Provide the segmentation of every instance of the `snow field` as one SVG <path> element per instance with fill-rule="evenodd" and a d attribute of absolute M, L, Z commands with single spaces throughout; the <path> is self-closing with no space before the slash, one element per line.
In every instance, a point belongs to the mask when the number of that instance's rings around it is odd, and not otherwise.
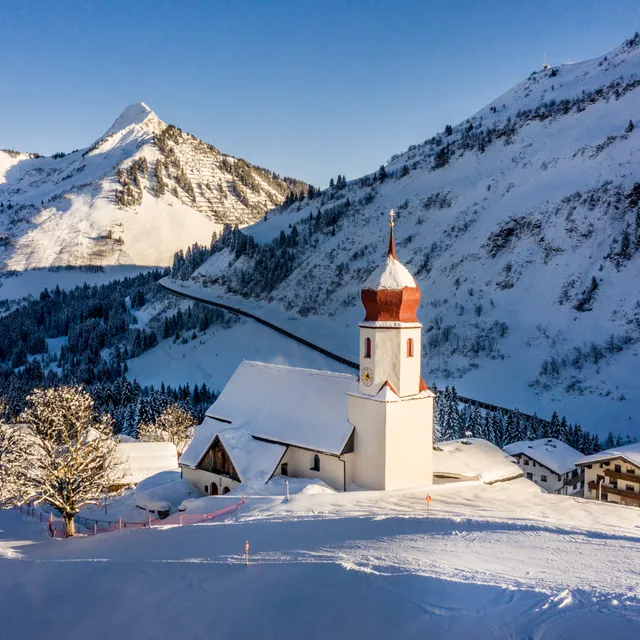
<path fill-rule="evenodd" d="M 37 524 L 20 518 L 15 512 L 0 512 L 0 615 L 6 632 L 34 638 L 63 638 L 70 632 L 100 638 L 114 636 L 150 638 L 179 633 L 190 638 L 210 637 L 212 627 L 221 635 L 274 638 L 296 631 L 310 638 L 337 637 L 537 638 L 597 637 L 604 632 L 634 637 L 640 624 L 640 591 L 634 551 L 639 539 L 640 514 L 632 508 L 616 508 L 616 525 L 601 524 L 612 506 L 544 494 L 524 479 L 489 486 L 478 483 L 453 483 L 427 488 L 433 498 L 430 518 L 425 515 L 423 491 L 402 492 L 298 493 L 285 503 L 282 497 L 248 498 L 246 507 L 228 521 L 183 527 L 122 532 L 65 541 L 50 541 Z M 250 565 L 244 566 L 244 540 L 250 541 Z M 19 561 L 20 571 L 10 570 Z"/>

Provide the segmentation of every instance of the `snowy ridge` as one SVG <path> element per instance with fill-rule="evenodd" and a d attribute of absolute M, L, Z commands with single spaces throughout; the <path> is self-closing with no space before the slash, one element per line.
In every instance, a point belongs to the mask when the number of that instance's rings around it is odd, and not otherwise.
<path fill-rule="evenodd" d="M 115 121 L 111 127 L 104 134 L 103 139 L 132 125 L 142 125 L 148 118 L 153 117 L 157 118 L 152 110 L 145 104 L 141 102 L 130 105 L 126 108 Z"/>
<path fill-rule="evenodd" d="M 54 266 L 119 265 L 169 266 L 175 252 L 197 242 L 208 246 L 213 232 L 219 232 L 224 223 L 245 225 L 259 219 L 274 206 L 283 202 L 291 188 L 304 188 L 303 183 L 286 182 L 271 172 L 222 153 L 210 145 L 164 122 L 143 102 L 126 108 L 104 135 L 88 148 L 49 157 L 0 151 L 0 263 L 5 269 L 18 271 Z"/>
<path fill-rule="evenodd" d="M 387 214 L 392 207 L 397 213 L 395 235 L 397 256 L 417 282 L 423 295 L 418 317 L 424 327 L 423 378 L 440 386 L 454 383 L 460 394 L 548 418 L 555 410 L 591 430 L 639 434 L 635 419 L 640 413 L 640 395 L 634 381 L 640 374 L 637 347 L 640 342 L 640 299 L 632 284 L 640 278 L 640 225 L 632 192 L 639 179 L 640 39 L 634 38 L 606 55 L 588 61 L 539 70 L 467 120 L 391 159 L 383 178 L 373 174 L 325 191 L 317 198 L 271 212 L 267 218 L 243 230 L 265 245 L 296 227 L 295 265 L 290 275 L 260 298 L 266 315 L 284 313 L 291 331 L 323 325 L 344 358 L 357 360 L 357 325 L 362 319 L 360 291 L 385 270 L 388 239 Z M 251 259 L 226 250 L 216 254 L 192 276 L 192 284 L 229 299 L 252 282 Z M 238 297 L 238 307 L 249 303 Z"/>

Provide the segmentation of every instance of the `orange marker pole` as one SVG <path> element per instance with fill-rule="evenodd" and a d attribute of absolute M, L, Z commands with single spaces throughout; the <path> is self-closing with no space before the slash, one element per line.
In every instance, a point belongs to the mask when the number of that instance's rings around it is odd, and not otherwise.
<path fill-rule="evenodd" d="M 245 546 L 245 563 L 246 567 L 248 565 L 249 549 L 250 546 L 248 541 L 246 541 Z"/>
<path fill-rule="evenodd" d="M 431 496 L 429 495 L 427 495 L 425 499 L 427 506 L 427 514 L 429 518 L 430 512 L 430 508 Z"/>

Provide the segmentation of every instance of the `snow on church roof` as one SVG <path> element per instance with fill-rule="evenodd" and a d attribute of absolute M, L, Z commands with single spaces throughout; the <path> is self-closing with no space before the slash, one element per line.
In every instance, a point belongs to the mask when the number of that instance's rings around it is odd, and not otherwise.
<path fill-rule="evenodd" d="M 247 423 L 241 422 L 234 424 L 225 423 L 207 416 L 201 425 L 196 428 L 193 440 L 179 461 L 180 465 L 195 468 L 198 464 L 213 442 L 217 435 L 220 439 L 242 481 L 245 485 L 266 483 L 284 454 L 286 450 L 285 446 L 258 441 L 252 437 Z"/>
<path fill-rule="evenodd" d="M 504 447 L 504 451 L 511 455 L 523 454 L 534 460 L 557 474 L 562 474 L 567 473 L 575 469 L 577 463 L 583 461 L 584 457 L 581 453 L 560 440 L 552 438 L 545 438 L 531 441 L 523 441 L 512 443 Z"/>
<path fill-rule="evenodd" d="M 357 376 L 245 361 L 238 368 L 216 401 L 207 412 L 207 417 L 201 426 L 197 427 L 193 441 L 180 459 L 182 465 L 195 467 L 218 434 L 244 483 L 249 479 L 266 482 L 284 453 L 286 444 L 338 455 L 343 449 L 354 428 L 347 420 L 347 394 L 356 384 Z M 254 436 L 272 441 L 255 440 Z"/>

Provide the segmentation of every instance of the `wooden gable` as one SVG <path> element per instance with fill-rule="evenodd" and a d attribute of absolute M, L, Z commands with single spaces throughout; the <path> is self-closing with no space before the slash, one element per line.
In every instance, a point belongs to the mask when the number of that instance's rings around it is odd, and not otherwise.
<path fill-rule="evenodd" d="M 231 459 L 218 436 L 216 436 L 213 442 L 197 466 L 197 468 L 206 471 L 228 477 L 239 482 L 241 481 Z"/>

